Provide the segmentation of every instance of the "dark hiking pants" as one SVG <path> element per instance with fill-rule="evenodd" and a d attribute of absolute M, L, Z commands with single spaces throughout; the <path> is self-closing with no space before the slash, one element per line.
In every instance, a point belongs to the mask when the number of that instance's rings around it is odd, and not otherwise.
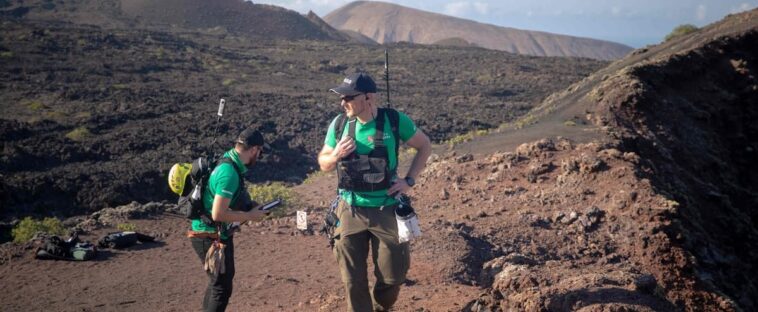
<path fill-rule="evenodd" d="M 350 206 L 345 202 L 341 200 L 336 212 L 341 223 L 335 230 L 335 239 L 334 254 L 341 272 L 341 277 L 346 289 L 346 298 L 349 311 L 365 312 L 389 310 L 396 301 L 410 265 L 410 252 L 408 243 L 398 243 L 397 224 L 394 212 L 394 207 L 376 208 L 355 208 L 351 210 Z M 371 251 L 376 281 L 373 287 L 369 292 L 367 266 L 367 261 L 369 250 Z"/>
<path fill-rule="evenodd" d="M 209 282 L 205 294 L 203 302 L 203 311 L 210 312 L 221 311 L 225 311 L 231 295 L 233 287 L 233 278 L 235 273 L 234 260 L 234 253 L 233 238 L 228 239 L 221 242 L 227 246 L 224 250 L 225 273 L 220 274 L 216 277 L 206 272 L 209 278 Z M 201 260 L 201 263 L 204 263 L 206 254 L 212 243 L 212 239 L 208 238 L 190 238 L 193 248 Z"/>

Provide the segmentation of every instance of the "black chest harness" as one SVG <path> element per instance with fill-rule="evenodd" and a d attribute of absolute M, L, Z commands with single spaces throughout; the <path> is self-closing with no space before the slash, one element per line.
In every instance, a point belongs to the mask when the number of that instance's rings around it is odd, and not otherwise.
<path fill-rule="evenodd" d="M 375 122 L 376 130 L 374 137 L 374 147 L 368 155 L 360 155 L 354 152 L 340 160 L 337 164 L 338 185 L 340 189 L 357 192 L 368 192 L 387 189 L 391 186 L 392 180 L 396 174 L 396 168 L 390 171 L 389 152 L 384 142 L 384 131 L 385 113 L 389 119 L 395 142 L 395 158 L 400 144 L 398 125 L 399 121 L 399 113 L 393 109 L 379 108 Z M 335 136 L 337 143 L 341 138 L 348 117 L 342 113 L 335 124 Z M 349 123 L 348 136 L 355 138 L 355 129 L 357 120 Z"/>

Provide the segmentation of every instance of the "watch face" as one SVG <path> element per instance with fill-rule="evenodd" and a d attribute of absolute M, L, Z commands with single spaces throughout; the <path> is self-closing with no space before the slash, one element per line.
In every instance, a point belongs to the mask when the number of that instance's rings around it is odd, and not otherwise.
<path fill-rule="evenodd" d="M 414 179 L 410 177 L 406 177 L 405 180 L 408 185 L 412 187 L 413 186 L 415 185 L 415 181 Z"/>

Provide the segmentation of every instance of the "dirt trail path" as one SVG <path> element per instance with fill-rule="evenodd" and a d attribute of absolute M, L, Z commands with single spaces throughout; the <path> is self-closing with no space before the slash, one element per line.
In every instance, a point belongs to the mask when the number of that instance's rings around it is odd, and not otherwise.
<path fill-rule="evenodd" d="M 135 311 L 195 311 L 201 303 L 206 281 L 200 263 L 183 234 L 186 230 L 186 221 L 172 216 L 164 215 L 152 220 L 133 220 L 138 227 L 147 232 L 165 233 L 161 243 L 135 246 L 126 250 L 103 250 L 95 262 L 39 261 L 32 259 L 31 252 L 0 267 L 3 278 L 0 287 L 1 311 Z M 344 310 L 343 290 L 338 271 L 324 237 L 295 235 L 294 224 L 291 217 L 256 226 L 244 227 L 235 237 L 236 276 L 234 293 L 228 311 L 333 311 Z M 398 307 L 402 312 L 424 307 L 437 311 L 448 311 L 444 307 L 461 306 L 474 297 L 479 290 L 474 287 L 446 283 L 435 277 L 436 265 L 418 258 L 409 274 L 414 283 L 402 292 Z"/>

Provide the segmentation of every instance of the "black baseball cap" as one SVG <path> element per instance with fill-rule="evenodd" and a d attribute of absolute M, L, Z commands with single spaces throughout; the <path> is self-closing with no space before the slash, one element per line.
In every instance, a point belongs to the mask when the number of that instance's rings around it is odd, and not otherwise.
<path fill-rule="evenodd" d="M 376 85 L 374 81 L 368 74 L 361 72 L 357 72 L 346 77 L 340 85 L 329 90 L 344 96 L 351 96 L 358 95 L 364 93 L 376 93 L 377 89 Z"/>
<path fill-rule="evenodd" d="M 270 147 L 264 140 L 263 136 L 260 131 L 256 129 L 251 127 L 252 128 L 248 128 L 241 132 L 235 141 L 235 143 L 243 144 L 248 147 L 253 146 L 263 146 L 264 151 L 269 151 Z"/>

